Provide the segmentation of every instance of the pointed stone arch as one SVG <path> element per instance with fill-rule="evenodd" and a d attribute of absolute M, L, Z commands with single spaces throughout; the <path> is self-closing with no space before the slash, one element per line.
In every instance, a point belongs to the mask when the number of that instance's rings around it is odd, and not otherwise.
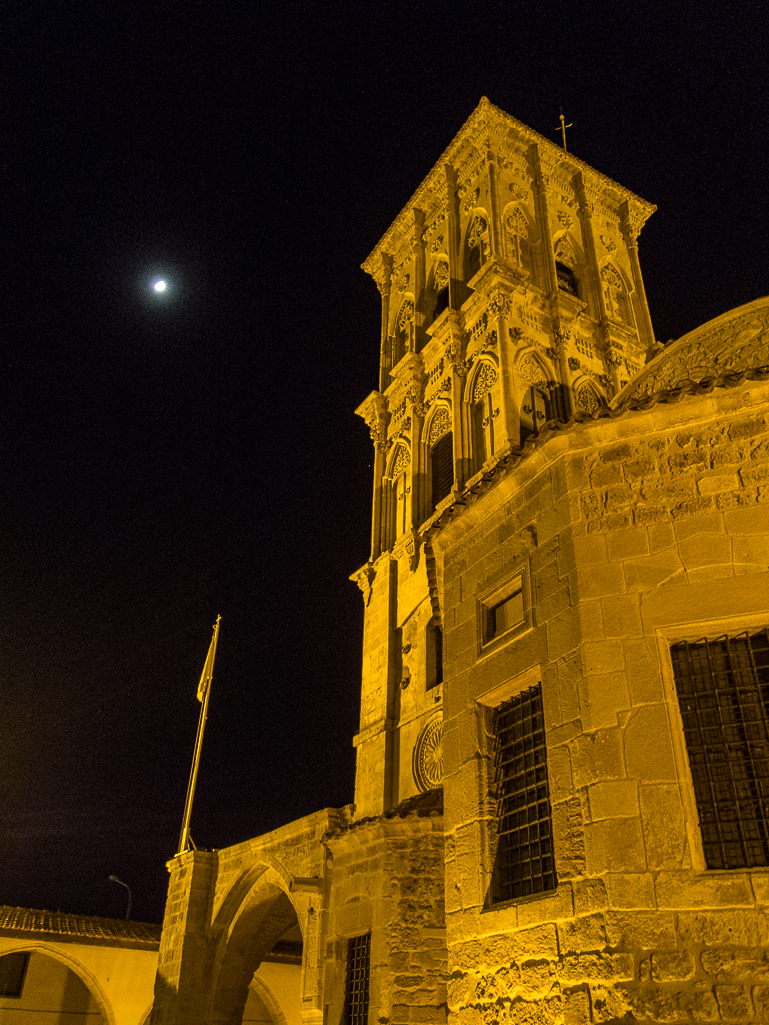
<path fill-rule="evenodd" d="M 470 213 L 463 246 L 463 261 L 465 282 L 469 282 L 479 271 L 490 255 L 490 218 L 486 210 L 481 207 L 476 207 Z"/>
<path fill-rule="evenodd" d="M 390 372 L 394 369 L 407 352 L 414 349 L 415 300 L 413 293 L 407 292 L 396 312 L 391 339 Z"/>
<path fill-rule="evenodd" d="M 606 406 L 606 400 L 601 391 L 587 375 L 581 375 L 573 381 L 574 402 L 575 412 L 591 415 L 600 407 Z"/>
<path fill-rule="evenodd" d="M 226 893 L 214 917 L 212 928 L 213 957 L 211 994 L 207 1020 L 213 1025 L 224 1025 L 241 1019 L 254 974 L 264 958 L 287 931 L 297 925 L 304 938 L 306 927 L 306 912 L 291 894 L 291 876 L 273 859 L 266 856 L 241 873 Z"/>
<path fill-rule="evenodd" d="M 499 367 L 496 357 L 486 352 L 476 363 L 465 387 L 465 401 L 469 408 L 471 457 L 472 473 L 478 472 L 499 447 L 502 440 L 499 417 L 501 408 Z"/>
<path fill-rule="evenodd" d="M 553 241 L 553 247 L 556 269 L 556 277 L 557 287 L 562 291 L 580 298 L 584 287 L 580 280 L 584 278 L 585 263 L 584 254 L 581 247 L 570 231 L 565 230 L 555 234 Z"/>
<path fill-rule="evenodd" d="M 502 231 L 504 242 L 506 258 L 510 264 L 522 271 L 533 274 L 533 262 L 531 249 L 533 230 L 533 220 L 526 211 L 524 206 L 520 201 L 508 203 L 504 209 L 502 217 Z"/>
<path fill-rule="evenodd" d="M 405 438 L 399 438 L 393 446 L 387 460 L 383 491 L 382 518 L 383 516 L 382 533 L 385 551 L 393 547 L 393 543 L 407 531 L 410 518 L 411 473 L 410 475 L 411 455 L 410 446 Z"/>
<path fill-rule="evenodd" d="M 608 259 L 602 263 L 599 271 L 606 312 L 609 317 L 629 327 L 634 325 L 630 294 L 632 290 L 626 277 L 612 260 Z"/>

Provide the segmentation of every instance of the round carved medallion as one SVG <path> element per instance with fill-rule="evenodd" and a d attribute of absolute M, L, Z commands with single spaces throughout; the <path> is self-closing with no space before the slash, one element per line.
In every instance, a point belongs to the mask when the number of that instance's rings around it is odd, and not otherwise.
<path fill-rule="evenodd" d="M 422 730 L 414 747 L 413 758 L 413 772 L 415 781 L 420 791 L 424 792 L 441 786 L 443 778 L 443 759 L 442 740 L 443 728 L 442 717 L 431 719 Z"/>

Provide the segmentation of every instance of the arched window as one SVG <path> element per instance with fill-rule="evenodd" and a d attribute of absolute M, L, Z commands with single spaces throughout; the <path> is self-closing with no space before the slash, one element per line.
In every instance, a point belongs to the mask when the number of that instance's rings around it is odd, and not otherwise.
<path fill-rule="evenodd" d="M 531 352 L 522 358 L 517 368 L 518 374 L 528 386 L 525 391 L 521 405 L 520 417 L 521 427 L 521 444 L 529 436 L 538 434 L 544 424 L 556 416 L 553 399 L 552 387 L 548 382 L 542 366 Z"/>
<path fill-rule="evenodd" d="M 391 369 L 396 366 L 407 352 L 413 348 L 413 331 L 415 307 L 413 299 L 406 298 L 400 309 L 393 338 L 393 348 Z"/>
<path fill-rule="evenodd" d="M 467 275 L 466 280 L 470 280 L 479 271 L 489 254 L 489 229 L 488 220 L 484 214 L 477 213 L 471 223 L 467 238 Z"/>
<path fill-rule="evenodd" d="M 426 689 L 430 690 L 443 682 L 443 634 L 440 625 L 433 619 L 428 625 L 426 633 Z"/>
<path fill-rule="evenodd" d="M 592 415 L 596 409 L 605 404 L 590 383 L 577 386 L 575 393 L 575 402 L 578 411 Z"/>
<path fill-rule="evenodd" d="M 632 317 L 629 299 L 623 279 L 617 270 L 611 264 L 607 264 L 601 271 L 606 312 L 609 317 L 628 325 L 632 325 Z"/>
<path fill-rule="evenodd" d="M 386 512 L 388 528 L 386 533 L 388 549 L 401 536 L 405 533 L 408 523 L 408 497 L 410 493 L 409 469 L 410 465 L 410 454 L 405 444 L 399 443 L 394 450 L 387 476 L 389 481 L 388 507 Z"/>
<path fill-rule="evenodd" d="M 441 405 L 436 411 L 430 424 L 428 443 L 430 447 L 431 493 L 433 509 L 451 492 L 454 482 L 453 439 L 451 417 L 449 410 Z"/>
<path fill-rule="evenodd" d="M 435 300 L 433 312 L 433 320 L 437 319 L 444 310 L 448 307 L 449 301 L 449 266 L 447 261 L 441 259 L 436 267 L 433 286 L 435 296 Z"/>
<path fill-rule="evenodd" d="M 505 218 L 505 230 L 507 246 L 507 255 L 509 262 L 523 270 L 530 271 L 531 265 L 528 224 L 524 215 L 520 208 L 516 207 L 509 210 Z"/>
<path fill-rule="evenodd" d="M 473 381 L 471 410 L 473 453 L 473 462 L 476 473 L 494 453 L 499 440 L 496 436 L 495 422 L 499 414 L 498 377 L 496 369 L 490 362 L 482 361 L 479 366 Z"/>
<path fill-rule="evenodd" d="M 578 263 L 574 249 L 567 236 L 564 235 L 555 242 L 555 261 L 557 284 L 558 289 L 576 297 L 580 295 L 577 277 L 575 271 Z"/>

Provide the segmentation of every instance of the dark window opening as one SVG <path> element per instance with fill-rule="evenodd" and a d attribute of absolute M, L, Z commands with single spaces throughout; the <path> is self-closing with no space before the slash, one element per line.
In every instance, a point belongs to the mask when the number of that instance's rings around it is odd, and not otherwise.
<path fill-rule="evenodd" d="M 453 437 L 452 432 L 448 432 L 439 439 L 432 448 L 431 457 L 432 485 L 432 502 L 434 508 L 450 493 L 454 483 L 453 446 Z"/>
<path fill-rule="evenodd" d="M 0 956 L 0 996 L 21 996 L 30 955 L 23 952 L 18 952 Z"/>
<path fill-rule="evenodd" d="M 524 622 L 524 607 L 522 587 L 519 586 L 512 594 L 503 601 L 489 610 L 488 621 L 488 640 L 492 639 L 504 633 L 508 630 Z"/>
<path fill-rule="evenodd" d="M 345 1004 L 343 1018 L 345 1025 L 367 1025 L 369 1005 L 370 949 L 371 934 L 350 938 L 347 947 L 347 965 L 345 989 Z"/>
<path fill-rule="evenodd" d="M 557 284 L 559 289 L 567 292 L 577 297 L 579 296 L 576 277 L 573 270 L 561 262 L 556 261 L 556 268 Z"/>
<path fill-rule="evenodd" d="M 709 869 L 728 869 L 769 865 L 769 645 L 769 630 L 760 633 L 693 643 L 684 642 L 671 646 L 673 671 L 693 783 L 706 864 Z"/>
<path fill-rule="evenodd" d="M 436 299 L 433 319 L 437 319 L 444 310 L 448 309 L 449 301 L 449 289 L 447 285 L 438 292 Z"/>
<path fill-rule="evenodd" d="M 539 684 L 506 701 L 495 710 L 493 723 L 495 784 L 497 799 L 497 847 L 492 885 L 493 899 L 496 903 L 557 889 L 557 877 L 554 860 L 552 826 L 541 688 Z"/>
<path fill-rule="evenodd" d="M 428 653 L 427 676 L 427 691 L 443 683 L 443 634 L 440 626 L 433 622 L 428 628 Z"/>

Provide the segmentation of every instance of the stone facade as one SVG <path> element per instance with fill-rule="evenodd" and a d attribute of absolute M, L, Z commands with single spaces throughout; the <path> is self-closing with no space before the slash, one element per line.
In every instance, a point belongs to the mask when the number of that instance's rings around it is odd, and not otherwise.
<path fill-rule="evenodd" d="M 354 575 L 364 602 L 364 644 L 354 806 L 313 816 L 228 851 L 186 854 L 173 861 L 152 1023 L 237 1022 L 252 972 L 277 943 L 301 935 L 301 1014 L 305 1022 L 360 1025 L 351 1001 L 351 940 L 369 936 L 367 1021 L 472 1025 L 769 1020 L 769 815 L 769 656 L 769 511 L 769 300 L 761 300 L 719 318 L 662 349 L 654 339 L 638 258 L 638 234 L 654 208 L 483 100 L 364 265 L 382 294 L 379 387 L 359 407 L 375 443 L 371 557 Z M 681 690 L 680 645 L 701 665 L 694 691 L 717 670 L 740 695 L 724 712 L 727 757 L 714 768 L 714 710 Z M 756 721 L 733 711 L 745 699 Z"/>

